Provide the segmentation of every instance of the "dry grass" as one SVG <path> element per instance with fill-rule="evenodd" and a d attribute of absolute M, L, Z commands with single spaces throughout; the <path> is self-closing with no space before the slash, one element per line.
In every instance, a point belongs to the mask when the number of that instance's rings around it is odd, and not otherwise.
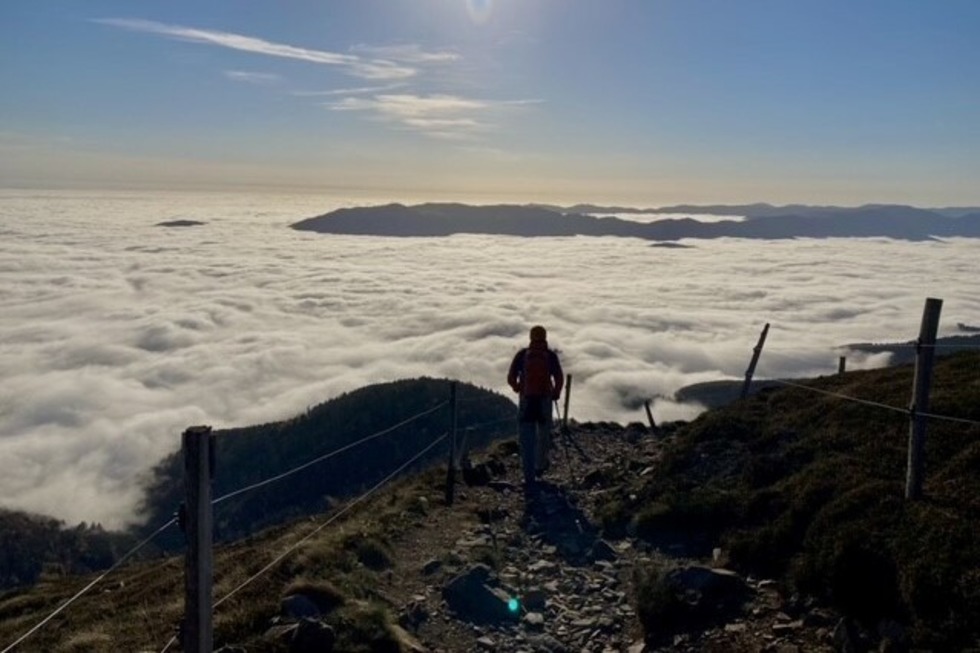
<path fill-rule="evenodd" d="M 387 569 L 393 564 L 388 539 L 420 518 L 420 506 L 431 509 L 422 497 L 435 495 L 431 484 L 441 475 L 434 472 L 403 481 L 361 504 L 313 536 L 215 610 L 215 642 L 251 646 L 250 650 L 267 650 L 261 637 L 280 610 L 281 597 L 299 591 L 316 595 L 328 603 L 339 601 L 343 604 L 336 612 L 336 628 L 354 633 L 345 637 L 349 643 L 360 637 L 394 641 L 398 638 L 386 610 L 367 601 L 378 582 L 378 574 L 370 568 Z M 150 562 L 132 563 L 115 571 L 24 642 L 22 650 L 106 652 L 160 650 L 175 633 L 183 612 L 183 560 L 179 556 Z M 271 528 L 245 540 L 216 548 L 214 597 L 221 599 L 323 523 L 324 516 Z M 94 576 L 54 579 L 0 596 L 0 644 L 11 644 L 94 578 Z"/>

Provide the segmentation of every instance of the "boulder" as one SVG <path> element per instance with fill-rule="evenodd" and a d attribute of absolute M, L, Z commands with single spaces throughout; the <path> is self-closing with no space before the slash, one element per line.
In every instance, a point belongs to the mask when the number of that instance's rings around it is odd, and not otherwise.
<path fill-rule="evenodd" d="M 507 593 L 498 588 L 490 586 L 490 568 L 482 563 L 471 566 L 453 578 L 443 587 L 442 594 L 446 603 L 461 619 L 477 623 L 501 623 L 515 620 L 518 615 L 510 611 L 508 605 L 510 598 Z"/>

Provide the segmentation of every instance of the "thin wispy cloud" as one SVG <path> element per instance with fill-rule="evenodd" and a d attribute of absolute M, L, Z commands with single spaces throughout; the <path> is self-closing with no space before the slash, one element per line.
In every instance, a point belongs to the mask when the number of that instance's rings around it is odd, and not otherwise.
<path fill-rule="evenodd" d="M 436 138 L 463 139 L 475 137 L 478 132 L 490 129 L 492 125 L 476 116 L 487 113 L 494 108 L 503 104 L 446 94 L 436 94 L 425 96 L 413 94 L 380 94 L 370 98 L 348 97 L 334 103 L 326 104 L 331 109 L 337 111 L 356 111 L 365 112 L 382 121 L 400 125 Z"/>
<path fill-rule="evenodd" d="M 344 88 L 316 91 L 295 91 L 290 94 L 299 97 L 335 97 L 359 95 L 363 95 L 375 93 L 382 93 L 403 88 L 407 85 L 403 81 L 394 83 L 376 86 L 367 86 Z"/>
<path fill-rule="evenodd" d="M 228 78 L 237 81 L 258 85 L 273 85 L 283 80 L 279 75 L 269 73 L 235 70 L 225 70 L 224 75 Z"/>
<path fill-rule="evenodd" d="M 104 18 L 94 20 L 98 23 L 132 31 L 149 33 L 187 42 L 212 45 L 245 52 L 339 67 L 354 76 L 366 79 L 403 79 L 415 76 L 418 72 L 416 68 L 381 59 L 367 59 L 354 55 L 300 47 L 272 42 L 254 37 L 226 32 L 171 25 L 142 19 Z"/>
<path fill-rule="evenodd" d="M 419 44 L 408 44 L 384 46 L 374 46 L 359 44 L 350 49 L 354 52 L 364 53 L 370 56 L 408 63 L 426 64 L 433 63 L 448 63 L 460 60 L 461 56 L 457 52 L 445 51 L 432 52 L 423 50 Z"/>
<path fill-rule="evenodd" d="M 234 33 L 167 24 L 143 19 L 103 18 L 94 22 L 126 30 L 153 34 L 180 41 L 216 46 L 244 52 L 337 67 L 355 77 L 387 83 L 314 91 L 292 91 L 294 97 L 338 98 L 325 106 L 336 111 L 361 112 L 376 120 L 400 129 L 407 129 L 439 140 L 472 141 L 496 126 L 496 120 L 490 117 L 492 112 L 540 103 L 537 99 L 507 100 L 478 100 L 450 93 L 392 93 L 407 86 L 406 80 L 417 77 L 426 66 L 451 65 L 461 60 L 461 54 L 447 50 L 427 50 L 415 43 L 384 46 L 355 45 L 346 53 L 305 48 Z M 226 70 L 225 76 L 236 81 L 258 85 L 270 85 L 283 81 L 278 75 L 244 70 Z"/>

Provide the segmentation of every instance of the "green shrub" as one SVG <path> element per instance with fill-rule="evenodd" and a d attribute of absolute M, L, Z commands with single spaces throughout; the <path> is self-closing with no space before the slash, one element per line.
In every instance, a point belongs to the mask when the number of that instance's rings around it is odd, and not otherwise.
<path fill-rule="evenodd" d="M 598 503 L 596 510 L 596 516 L 605 537 L 618 538 L 626 537 L 627 527 L 631 518 L 631 514 L 625 501 L 618 497 L 607 497 L 606 501 Z"/>
<path fill-rule="evenodd" d="M 382 571 L 390 568 L 393 564 L 393 557 L 388 545 L 375 538 L 366 538 L 358 541 L 355 548 L 355 553 L 359 562 L 369 569 L 376 571 Z"/>
<path fill-rule="evenodd" d="M 359 601 L 349 604 L 337 612 L 334 618 L 329 619 L 329 623 L 335 627 L 337 634 L 335 650 L 347 653 L 402 653 L 402 647 L 399 636 L 394 632 L 392 619 L 386 609 L 377 604 Z"/>
<path fill-rule="evenodd" d="M 711 487 L 694 488 L 689 493 L 673 492 L 643 506 L 636 515 L 634 522 L 637 536 L 647 539 L 654 539 L 664 532 L 685 532 L 693 535 L 712 536 L 733 524 L 741 511 L 743 499 L 738 493 Z"/>
<path fill-rule="evenodd" d="M 634 604 L 639 621 L 648 642 L 666 641 L 682 623 L 684 615 L 684 605 L 667 580 L 670 567 L 653 564 L 635 570 L 633 580 Z"/>

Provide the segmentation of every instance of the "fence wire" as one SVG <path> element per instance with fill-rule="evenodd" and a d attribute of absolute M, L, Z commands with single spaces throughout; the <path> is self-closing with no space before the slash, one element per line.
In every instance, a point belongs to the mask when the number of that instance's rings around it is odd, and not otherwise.
<path fill-rule="evenodd" d="M 212 609 L 216 610 L 219 606 L 276 566 L 282 560 L 301 545 L 373 494 L 412 464 L 421 458 L 438 444 L 447 438 L 449 434 L 445 432 L 384 478 L 359 496 L 349 502 L 341 509 L 309 533 L 288 547 L 262 568 L 219 599 L 213 604 Z M 175 634 L 160 651 L 166 653 L 178 638 Z"/>
<path fill-rule="evenodd" d="M 117 560 L 114 564 L 59 606 L 55 610 L 15 641 L 3 649 L 2 653 L 7 653 L 22 642 L 39 630 L 75 601 L 85 594 L 161 533 L 176 523 L 177 519 L 173 518 L 144 539 Z"/>
<path fill-rule="evenodd" d="M 447 405 L 449 401 L 444 401 L 431 408 L 406 419 L 392 426 L 365 437 L 355 442 L 346 445 L 279 474 L 231 492 L 212 500 L 212 505 L 216 505 L 232 498 L 283 479 L 325 460 L 387 434 L 422 417 L 426 416 Z"/>
<path fill-rule="evenodd" d="M 323 529 L 351 510 L 355 506 L 362 502 L 431 450 L 436 445 L 448 437 L 448 433 L 444 433 L 435 440 L 383 479 L 356 498 L 349 502 L 340 510 L 312 531 L 289 547 L 265 566 L 214 603 L 215 609 L 249 584 L 271 569 L 286 556 Z"/>
<path fill-rule="evenodd" d="M 916 411 L 910 408 L 897 407 L 879 402 L 863 399 L 840 393 L 821 389 L 806 385 L 780 379 L 766 379 L 764 381 L 805 390 L 816 393 L 891 411 L 901 413 L 907 416 L 914 415 L 937 420 L 976 426 L 980 426 L 980 421 L 928 412 Z"/>

